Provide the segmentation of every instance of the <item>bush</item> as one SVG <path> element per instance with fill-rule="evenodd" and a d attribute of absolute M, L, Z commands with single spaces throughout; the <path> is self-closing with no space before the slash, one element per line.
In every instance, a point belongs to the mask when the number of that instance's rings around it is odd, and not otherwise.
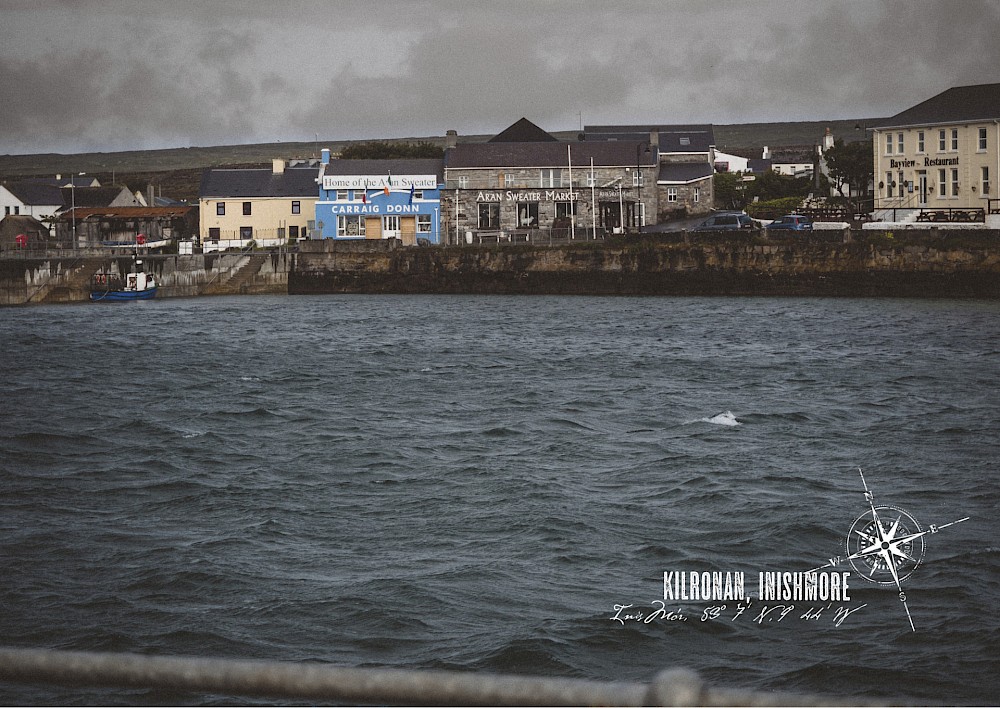
<path fill-rule="evenodd" d="M 749 215 L 753 218 L 757 218 L 772 219 L 785 214 L 791 213 L 799 209 L 803 201 L 801 197 L 793 196 L 748 204 L 746 210 Z"/>

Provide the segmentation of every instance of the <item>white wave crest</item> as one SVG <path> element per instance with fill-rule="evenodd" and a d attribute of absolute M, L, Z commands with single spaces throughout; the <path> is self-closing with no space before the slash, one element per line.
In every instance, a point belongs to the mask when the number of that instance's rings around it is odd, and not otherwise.
<path fill-rule="evenodd" d="M 734 414 L 730 411 L 726 411 L 726 412 L 718 414 L 710 418 L 704 418 L 700 421 L 718 425 L 733 426 L 742 425 L 736 418 Z"/>

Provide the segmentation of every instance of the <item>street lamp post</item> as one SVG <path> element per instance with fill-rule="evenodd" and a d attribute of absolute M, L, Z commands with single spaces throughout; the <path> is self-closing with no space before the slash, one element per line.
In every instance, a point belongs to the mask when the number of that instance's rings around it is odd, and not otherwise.
<path fill-rule="evenodd" d="M 71 180 L 70 189 L 71 187 L 71 207 L 72 229 L 72 233 L 73 249 L 78 248 L 77 235 L 75 217 L 75 180 Z"/>
<path fill-rule="evenodd" d="M 643 174 L 641 170 L 642 158 L 652 154 L 651 144 L 647 143 L 644 150 L 642 142 L 636 145 L 636 159 L 637 167 L 635 180 L 636 181 L 638 200 L 636 208 L 637 210 L 636 217 L 637 227 L 640 232 L 643 225 L 643 217 L 644 211 L 642 199 Z"/>

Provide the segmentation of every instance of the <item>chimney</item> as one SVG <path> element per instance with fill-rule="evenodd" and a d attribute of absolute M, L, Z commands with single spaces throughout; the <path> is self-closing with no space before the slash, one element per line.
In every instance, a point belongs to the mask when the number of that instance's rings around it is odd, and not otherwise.
<path fill-rule="evenodd" d="M 445 138 L 445 148 L 446 150 L 454 148 L 457 146 L 457 139 L 458 135 L 456 130 L 447 130 Z"/>
<path fill-rule="evenodd" d="M 762 159 L 766 160 L 771 159 L 770 151 L 769 150 L 768 146 L 764 146 L 763 149 L 762 155 Z"/>
<path fill-rule="evenodd" d="M 656 128 L 652 128 L 650 131 L 649 141 L 650 145 L 658 151 L 659 149 L 659 130 Z"/>
<path fill-rule="evenodd" d="M 329 164 L 330 160 L 331 153 L 329 148 L 323 148 L 321 152 L 321 164 Z"/>
<path fill-rule="evenodd" d="M 284 173 L 285 169 L 285 161 L 282 159 L 272 159 L 272 171 L 274 175 L 280 175 Z"/>
<path fill-rule="evenodd" d="M 147 206 L 152 207 L 156 205 L 155 196 L 155 189 L 153 185 L 149 184 L 147 188 L 148 193 Z"/>

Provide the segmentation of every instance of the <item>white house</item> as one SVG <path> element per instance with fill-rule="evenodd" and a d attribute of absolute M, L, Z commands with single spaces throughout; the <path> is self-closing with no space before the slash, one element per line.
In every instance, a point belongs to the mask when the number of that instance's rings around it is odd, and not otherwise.
<path fill-rule="evenodd" d="M 53 218 L 65 205 L 62 193 L 58 186 L 32 182 L 20 182 L 0 185 L 0 207 L 4 216 L 11 215 L 30 216 L 40 221 Z"/>

